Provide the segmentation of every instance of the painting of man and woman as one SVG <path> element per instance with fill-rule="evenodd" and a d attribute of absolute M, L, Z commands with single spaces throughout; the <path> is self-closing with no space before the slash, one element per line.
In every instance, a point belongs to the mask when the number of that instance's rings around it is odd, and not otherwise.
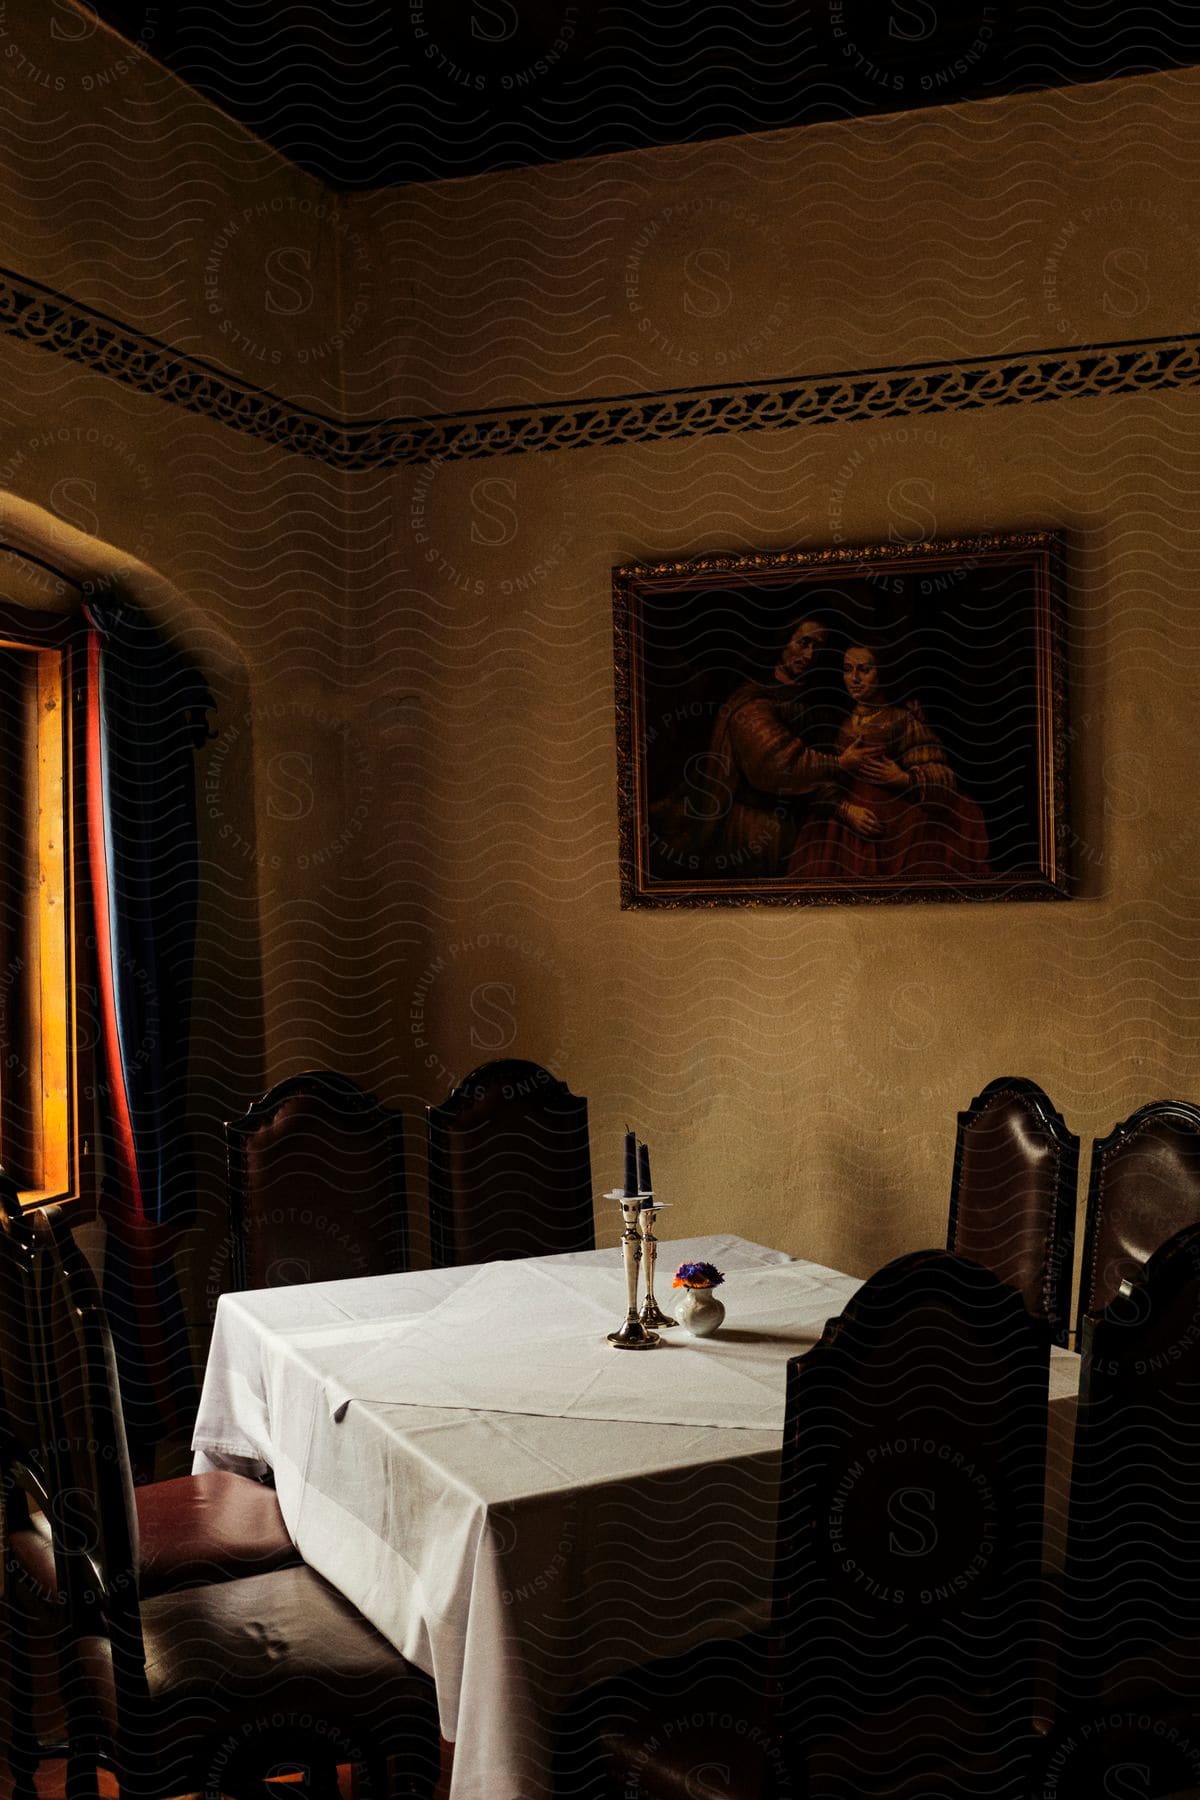
<path fill-rule="evenodd" d="M 1056 544 L 1049 533 L 942 544 L 701 558 L 690 564 L 633 565 L 614 572 L 624 904 L 728 904 L 849 899 L 1045 897 L 1065 893 L 1065 818 L 1062 743 L 1063 685 L 1054 583 Z"/>

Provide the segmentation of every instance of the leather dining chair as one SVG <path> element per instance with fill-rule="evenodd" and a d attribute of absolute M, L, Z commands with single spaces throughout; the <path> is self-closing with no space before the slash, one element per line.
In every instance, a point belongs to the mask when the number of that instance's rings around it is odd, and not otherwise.
<path fill-rule="evenodd" d="M 183 1792 L 262 1793 L 263 1776 L 309 1766 L 323 1791 L 336 1795 L 336 1764 L 349 1762 L 367 1776 L 373 1796 L 384 1795 L 389 1757 L 403 1760 L 404 1793 L 428 1796 L 436 1776 L 438 1739 L 434 1686 L 395 1651 L 332 1586 L 303 1564 L 221 1583 L 150 1595 L 139 1582 L 139 1533 L 111 1338 L 94 1278 L 75 1246 L 58 1207 L 33 1218 L 34 1283 L 48 1380 L 40 1387 L 43 1438 L 50 1446 L 50 1517 L 66 1620 L 61 1679 L 69 1729 L 68 1795 L 94 1794 L 96 1765 L 115 1772 L 123 1800 L 159 1800 Z"/>
<path fill-rule="evenodd" d="M 57 1392 L 57 1372 L 44 1368 L 42 1335 L 37 1328 L 32 1259 L 37 1213 L 22 1213 L 16 1189 L 7 1177 L 0 1177 L 0 1388 L 4 1430 L 6 1600 L 11 1643 L 12 1755 L 13 1777 L 29 1775 L 44 1752 L 30 1723 L 34 1691 L 51 1685 L 63 1608 L 49 1519 L 49 1474 L 38 1391 L 43 1379 Z M 142 1485 L 133 1490 L 137 1525 L 137 1580 L 145 1595 L 261 1574 L 300 1562 L 272 1489 L 235 1473 L 214 1471 Z M 86 1266 L 61 1213 L 57 1214 L 61 1257 L 79 1270 Z"/>
<path fill-rule="evenodd" d="M 234 1286 L 241 1290 L 400 1272 L 409 1264 L 403 1119 L 342 1074 L 310 1070 L 279 1082 L 237 1119 L 225 1123 Z"/>
<path fill-rule="evenodd" d="M 788 1726 L 800 1744 L 811 1792 L 829 1800 L 874 1794 L 1026 1800 L 1029 1763 L 1035 1740 L 1036 1659 L 1042 1591 L 1042 1544 L 1049 1353 L 1048 1333 L 1028 1313 L 1018 1292 L 992 1271 L 949 1252 L 927 1251 L 900 1258 L 870 1278 L 812 1350 L 789 1365 L 778 1545 L 776 1622 L 781 1648 L 778 1670 Z"/>
<path fill-rule="evenodd" d="M 1200 1222 L 1200 1108 L 1185 1102 L 1157 1101 L 1141 1107 L 1093 1145 L 1089 1178 L 1077 1325 L 1080 1344 L 1087 1314 L 1100 1312 L 1118 1294 L 1123 1280 L 1139 1273 L 1156 1250 L 1184 1226 Z"/>
<path fill-rule="evenodd" d="M 608 1794 L 635 1793 L 643 1800 L 830 1800 L 1024 1800 L 1033 1749 L 1049 1345 L 1046 1331 L 991 1271 L 942 1250 L 899 1258 L 869 1279 L 812 1350 L 788 1363 L 771 1639 L 706 1646 L 702 1654 L 635 1673 L 592 1705 L 589 1719 L 610 1764 Z"/>
<path fill-rule="evenodd" d="M 1073 1800 L 1120 1792 L 1159 1796 L 1200 1791 L 1200 1371 L 1200 1223 L 1176 1233 L 1131 1274 L 1104 1307 L 1085 1316 L 1060 1626 L 1053 1648 L 1057 1690 L 1056 1723 L 1042 1756 L 1037 1791 Z"/>
<path fill-rule="evenodd" d="M 61 1744 L 42 1741 L 41 1727 L 49 1724 L 56 1691 L 58 1621 L 46 1585 L 46 1561 L 53 1584 L 53 1560 L 46 1533 L 38 1529 L 49 1505 L 49 1488 L 42 1448 L 36 1396 L 36 1369 L 31 1318 L 32 1236 L 21 1209 L 17 1188 L 5 1171 L 0 1171 L 0 1472 L 4 1562 L 3 1603 L 7 1657 L 8 1764 L 16 1800 L 33 1800 L 35 1771 L 43 1757 L 62 1754 Z"/>
<path fill-rule="evenodd" d="M 947 1239 L 948 1249 L 988 1268 L 1022 1293 L 1030 1316 L 1047 1321 L 1055 1344 L 1066 1345 L 1070 1322 L 1079 1149 L 1078 1135 L 1071 1133 L 1043 1090 L 1034 1082 L 1019 1076 L 993 1079 L 958 1117 Z"/>
<path fill-rule="evenodd" d="M 518 1058 L 487 1063 L 469 1074 L 440 1105 L 427 1107 L 430 1221 L 433 1261 L 437 1267 L 595 1249 L 595 1240 L 586 1098 L 577 1096 L 539 1064 Z"/>

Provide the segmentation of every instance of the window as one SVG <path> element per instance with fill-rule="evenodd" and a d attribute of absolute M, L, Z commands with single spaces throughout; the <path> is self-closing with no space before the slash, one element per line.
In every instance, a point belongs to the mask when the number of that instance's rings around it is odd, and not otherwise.
<path fill-rule="evenodd" d="M 87 1032 L 75 1001 L 81 989 L 76 939 L 81 897 L 76 891 L 77 846 L 84 842 L 83 782 L 86 706 L 86 628 L 77 620 L 0 603 L 0 1159 L 28 1202 L 67 1198 L 80 1192 L 79 1063 Z"/>

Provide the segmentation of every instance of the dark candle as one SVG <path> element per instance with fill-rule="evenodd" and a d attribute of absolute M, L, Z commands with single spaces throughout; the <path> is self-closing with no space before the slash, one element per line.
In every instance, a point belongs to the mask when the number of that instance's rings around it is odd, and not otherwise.
<path fill-rule="evenodd" d="M 632 1196 L 638 1193 L 637 1168 L 637 1143 L 635 1133 L 627 1130 L 625 1134 L 624 1161 L 624 1184 L 623 1191 L 625 1196 Z"/>
<path fill-rule="evenodd" d="M 638 1192 L 647 1193 L 652 1192 L 648 1147 L 644 1142 L 637 1147 Z"/>

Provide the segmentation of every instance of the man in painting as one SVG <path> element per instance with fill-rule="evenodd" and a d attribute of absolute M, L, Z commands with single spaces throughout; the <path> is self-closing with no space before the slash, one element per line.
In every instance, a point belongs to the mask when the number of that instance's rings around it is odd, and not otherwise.
<path fill-rule="evenodd" d="M 814 716 L 806 698 L 819 656 L 828 643 L 828 628 L 818 620 L 805 617 L 790 633 L 769 681 L 744 681 L 721 707 L 709 749 L 691 757 L 683 785 L 655 808 L 651 816 L 654 833 L 688 860 L 688 866 L 708 876 L 765 879 L 783 875 L 799 828 L 809 807 L 840 816 L 848 827 L 869 836 L 878 826 L 862 807 L 843 797 L 850 782 L 876 751 L 849 742 L 831 754 L 814 747 Z"/>

